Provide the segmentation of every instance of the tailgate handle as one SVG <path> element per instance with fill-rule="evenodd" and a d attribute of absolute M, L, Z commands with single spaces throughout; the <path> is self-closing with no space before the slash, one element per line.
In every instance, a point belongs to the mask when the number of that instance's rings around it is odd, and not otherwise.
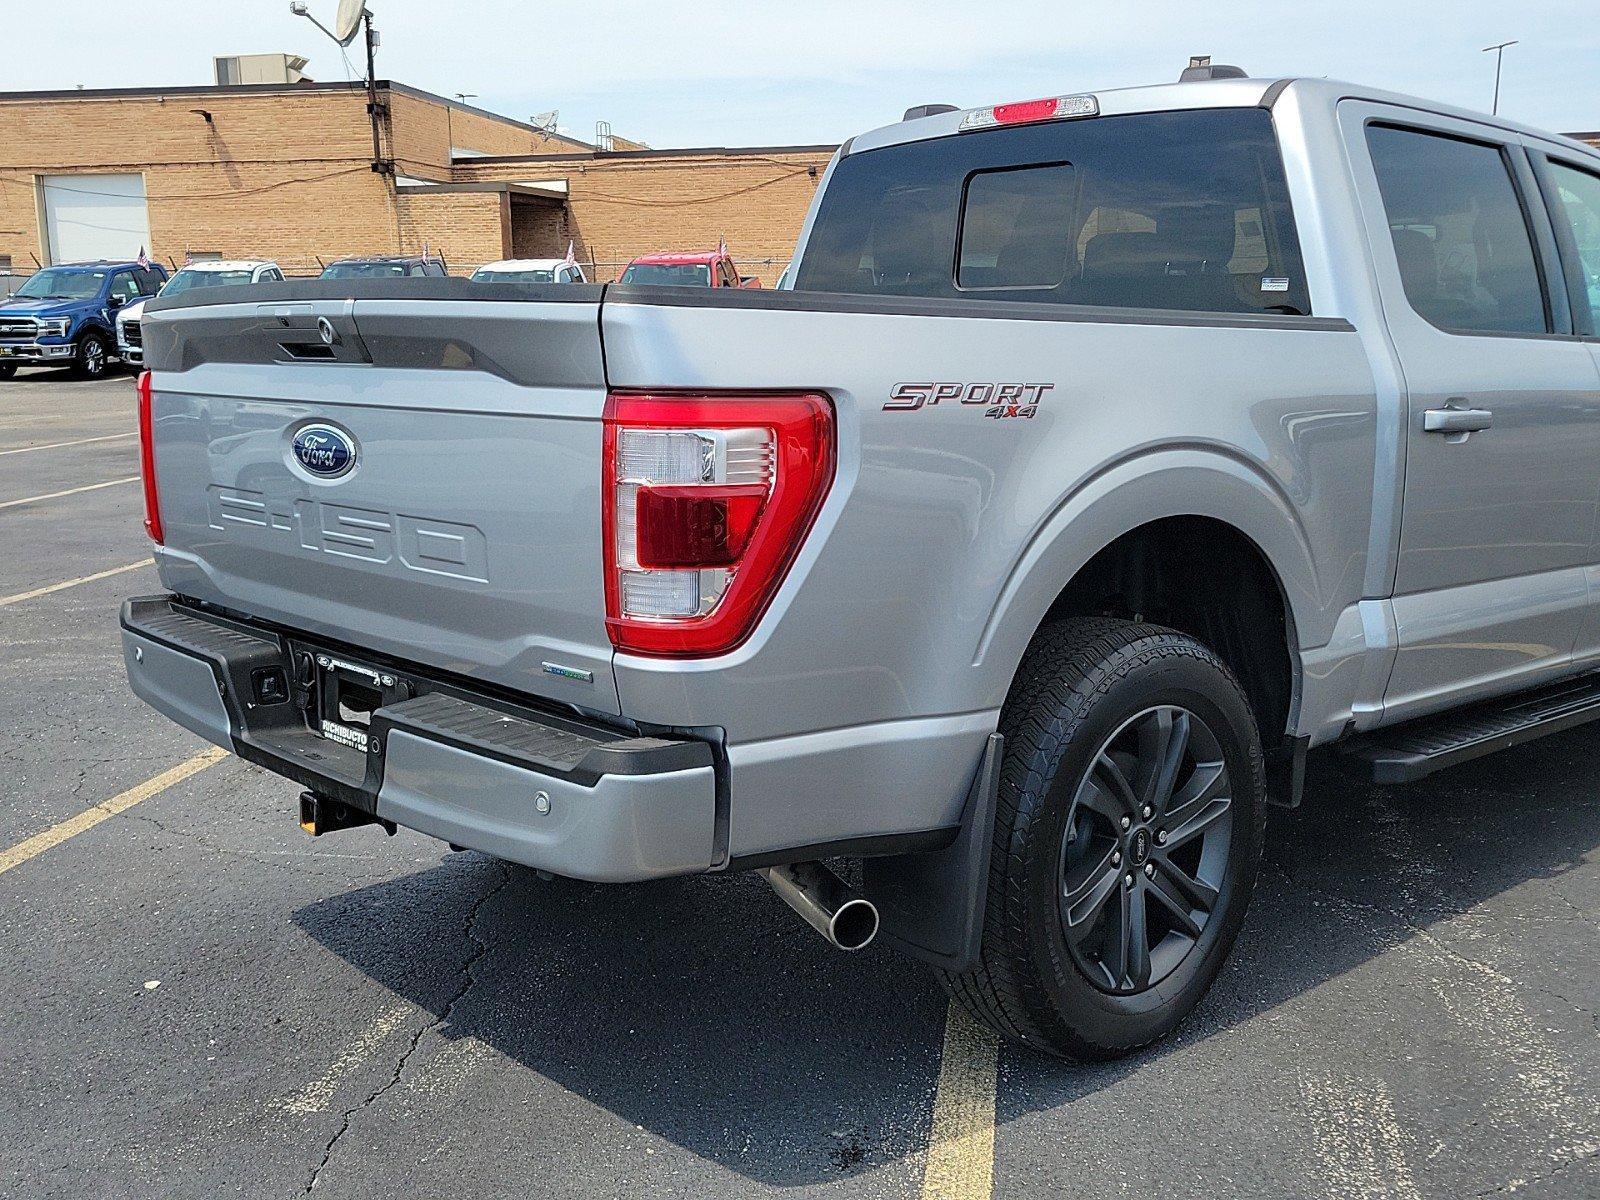
<path fill-rule="evenodd" d="M 338 361 L 335 347 L 318 341 L 301 343 L 287 342 L 280 342 L 280 347 L 289 357 L 299 361 L 324 361 L 329 362 Z"/>

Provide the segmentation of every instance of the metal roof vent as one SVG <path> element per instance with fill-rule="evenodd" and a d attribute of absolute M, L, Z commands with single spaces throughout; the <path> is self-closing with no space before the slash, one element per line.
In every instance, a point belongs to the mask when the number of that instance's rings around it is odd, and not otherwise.
<path fill-rule="evenodd" d="M 1211 56 L 1191 56 L 1188 66 L 1180 73 L 1179 82 L 1190 82 L 1221 79 L 1240 79 L 1248 77 L 1247 71 L 1237 66 L 1224 64 L 1213 64 Z"/>

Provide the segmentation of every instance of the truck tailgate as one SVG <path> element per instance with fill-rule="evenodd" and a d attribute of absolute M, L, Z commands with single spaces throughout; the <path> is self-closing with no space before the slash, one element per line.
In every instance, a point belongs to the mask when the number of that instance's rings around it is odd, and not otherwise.
<path fill-rule="evenodd" d="M 154 311 L 145 320 L 147 355 L 153 374 L 153 443 L 165 548 L 158 556 L 164 584 L 178 593 L 371 651 L 613 714 L 619 711 L 604 618 L 601 541 L 600 467 L 605 386 L 598 327 L 599 289 L 568 287 L 561 298 L 522 299 L 444 298 L 411 298 L 397 285 L 372 298 L 351 298 L 328 284 L 251 291 L 251 301 Z"/>

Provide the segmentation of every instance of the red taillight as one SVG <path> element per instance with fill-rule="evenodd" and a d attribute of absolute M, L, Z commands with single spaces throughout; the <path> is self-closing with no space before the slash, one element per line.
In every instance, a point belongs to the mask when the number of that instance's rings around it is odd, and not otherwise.
<path fill-rule="evenodd" d="M 727 652 L 745 639 L 766 609 L 819 511 L 834 473 L 834 434 L 832 405 L 820 395 L 685 395 L 612 393 L 606 406 L 603 460 L 605 579 L 608 632 L 618 649 L 653 655 L 702 656 Z"/>
<path fill-rule="evenodd" d="M 164 534 L 160 515 L 155 466 L 152 410 L 153 392 L 151 372 L 143 370 L 137 380 L 138 412 L 141 470 L 145 508 L 144 526 L 147 533 L 157 544 L 164 544 Z"/>
<path fill-rule="evenodd" d="M 767 486 L 761 485 L 647 486 L 637 491 L 636 556 L 639 566 L 645 569 L 721 568 L 736 565 L 744 553 L 769 494 Z"/>

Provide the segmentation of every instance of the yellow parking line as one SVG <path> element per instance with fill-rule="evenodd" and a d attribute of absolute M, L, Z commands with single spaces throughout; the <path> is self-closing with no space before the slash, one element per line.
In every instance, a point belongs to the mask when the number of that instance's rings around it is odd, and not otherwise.
<path fill-rule="evenodd" d="M 104 482 L 0 503 L 0 509 L 4 509 L 78 494 L 137 481 L 141 476 L 135 475 Z"/>
<path fill-rule="evenodd" d="M 133 431 L 114 435 L 107 435 L 83 438 L 39 445 L 0 450 L 0 456 L 70 447 L 113 440 L 129 439 L 138 436 Z"/>
<path fill-rule="evenodd" d="M 220 748 L 212 748 L 181 763 L 154 777 L 88 809 L 36 835 L 0 852 L 0 875 L 17 866 L 153 796 L 228 756 L 228 752 Z"/>
<path fill-rule="evenodd" d="M 128 572 L 149 565 L 153 565 L 153 560 L 147 558 L 136 562 L 117 567 L 0 598 L 0 607 L 4 607 L 73 587 Z"/>
<path fill-rule="evenodd" d="M 933 1120 L 922 1191 L 923 1200 L 989 1200 L 993 1188 L 996 1086 L 998 1037 L 976 1021 L 953 999 L 948 1008 L 939 1077 L 935 1094 Z"/>

